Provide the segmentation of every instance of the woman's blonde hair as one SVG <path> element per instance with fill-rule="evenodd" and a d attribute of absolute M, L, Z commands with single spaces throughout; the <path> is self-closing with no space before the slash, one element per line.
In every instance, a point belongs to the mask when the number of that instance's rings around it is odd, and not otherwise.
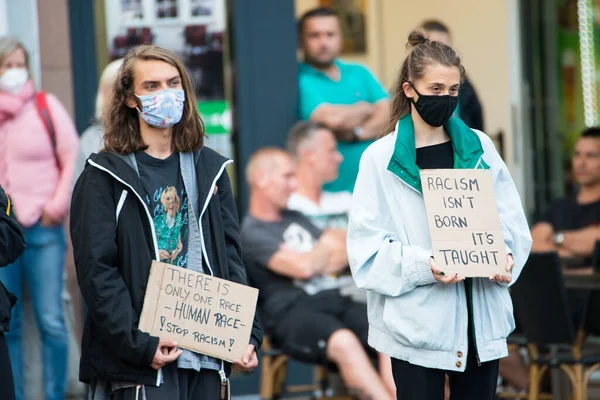
<path fill-rule="evenodd" d="M 104 88 L 107 88 L 112 91 L 114 87 L 115 81 L 117 80 L 118 74 L 123 62 L 122 58 L 113 61 L 106 66 L 103 71 L 100 78 L 98 88 L 96 99 L 95 110 L 95 116 L 97 120 L 101 120 L 107 100 L 104 95 Z"/>
<path fill-rule="evenodd" d="M 0 65 L 4 62 L 7 57 L 13 52 L 18 49 L 22 49 L 24 53 L 25 57 L 25 64 L 27 69 L 30 75 L 32 74 L 29 70 L 29 55 L 23 44 L 17 39 L 13 37 L 7 36 L 0 36 Z"/>

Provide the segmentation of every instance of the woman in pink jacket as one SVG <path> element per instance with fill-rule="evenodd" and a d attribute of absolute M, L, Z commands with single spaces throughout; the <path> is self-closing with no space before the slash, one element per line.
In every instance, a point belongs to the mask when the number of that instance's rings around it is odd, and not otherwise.
<path fill-rule="evenodd" d="M 23 226 L 27 249 L 16 262 L 0 270 L 0 279 L 10 292 L 21 298 L 23 280 L 27 281 L 40 333 L 42 337 L 44 389 L 46 400 L 64 400 L 67 381 L 67 365 L 68 337 L 61 296 L 63 285 L 64 259 L 66 246 L 62 222 L 68 212 L 74 165 L 78 149 L 77 134 L 71 118 L 58 100 L 52 95 L 46 95 L 48 115 L 55 132 L 53 141 L 49 129 L 42 119 L 35 101 L 36 90 L 29 74 L 28 55 L 22 44 L 13 38 L 0 37 L 0 184 L 12 198 L 17 221 Z M 21 331 L 22 301 L 14 307 L 10 333 L 6 335 L 14 374 L 16 399 L 23 399 L 23 367 L 21 345 Z"/>

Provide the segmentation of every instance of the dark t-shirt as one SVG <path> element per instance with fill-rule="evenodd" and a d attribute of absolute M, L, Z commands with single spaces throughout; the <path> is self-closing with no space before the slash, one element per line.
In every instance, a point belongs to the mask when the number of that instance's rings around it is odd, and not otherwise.
<path fill-rule="evenodd" d="M 578 203 L 576 195 L 572 195 L 553 202 L 550 208 L 542 219 L 543 222 L 547 222 L 552 225 L 555 231 L 564 231 L 577 230 L 592 225 L 600 223 L 600 200 L 592 203 L 582 204 Z"/>
<path fill-rule="evenodd" d="M 180 170 L 179 153 L 176 152 L 164 160 L 154 158 L 141 150 L 135 154 L 142 184 L 146 194 L 146 201 L 154 223 L 161 261 L 182 267 L 187 267 L 189 230 L 188 217 L 188 200 Z"/>
<path fill-rule="evenodd" d="M 289 309 L 294 303 L 309 295 L 307 288 L 303 286 L 306 282 L 299 283 L 290 278 L 272 272 L 267 266 L 269 261 L 283 244 L 299 252 L 310 252 L 322 233 L 320 229 L 313 225 L 308 218 L 295 211 L 288 210 L 283 212 L 282 220 L 275 222 L 269 222 L 261 221 L 249 215 L 244 218 L 241 229 L 241 237 L 245 264 L 251 284 L 260 290 L 259 303 L 265 324 L 269 330 L 277 316 Z"/>
<path fill-rule="evenodd" d="M 600 223 L 600 200 L 592 203 L 578 203 L 576 195 L 572 195 L 553 202 L 550 208 L 543 217 L 541 222 L 546 222 L 553 226 L 554 232 L 578 230 L 592 225 L 596 225 Z M 574 259 L 563 260 L 567 268 L 588 267 L 594 262 L 593 257 L 593 253 L 583 258 L 579 257 Z M 599 243 L 596 242 L 596 251 L 600 250 Z"/>
<path fill-rule="evenodd" d="M 600 200 L 595 202 L 582 204 L 577 202 L 577 195 L 575 194 L 553 202 L 551 206 L 540 222 L 546 222 L 552 225 L 554 231 L 571 231 L 580 229 L 600 223 Z M 587 314 L 587 319 L 585 329 L 589 332 L 600 332 L 600 327 L 597 322 L 600 311 L 599 303 L 600 295 L 597 291 L 589 292 L 591 291 L 575 290 L 572 289 L 567 291 L 572 315 L 575 326 L 579 328 L 584 319 Z M 593 253 L 587 256 L 561 260 L 566 268 L 575 268 L 588 267 L 598 262 Z M 595 246 L 594 253 L 600 252 L 600 242 L 597 241 Z"/>
<path fill-rule="evenodd" d="M 452 169 L 454 165 L 454 153 L 451 140 L 443 143 L 435 145 L 418 148 L 416 150 L 416 164 L 421 169 Z"/>

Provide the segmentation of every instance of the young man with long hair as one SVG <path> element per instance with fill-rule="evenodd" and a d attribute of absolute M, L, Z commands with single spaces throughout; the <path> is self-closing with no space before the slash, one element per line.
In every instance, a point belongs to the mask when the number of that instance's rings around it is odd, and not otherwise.
<path fill-rule="evenodd" d="M 225 167 L 232 162 L 203 145 L 204 132 L 190 81 L 180 60 L 172 52 L 149 44 L 132 49 L 125 57 L 114 88 L 114 95 L 105 120 L 105 150 L 89 158 L 85 169 L 75 187 L 72 205 L 71 227 L 78 280 L 88 309 L 83 338 L 80 379 L 90 383 L 90 398 L 130 399 L 211 400 L 225 398 L 226 380 L 231 366 L 221 360 L 177 348 L 177 343 L 139 331 L 138 325 L 152 261 L 158 260 L 246 285 L 246 273 L 242 263 L 237 212 Z M 262 339 L 262 331 L 255 320 L 247 351 L 234 368 L 248 372 L 258 365 L 256 353 Z"/>

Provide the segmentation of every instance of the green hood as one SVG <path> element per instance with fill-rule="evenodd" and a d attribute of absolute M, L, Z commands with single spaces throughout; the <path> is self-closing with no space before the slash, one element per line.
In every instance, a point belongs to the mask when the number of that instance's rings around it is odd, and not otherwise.
<path fill-rule="evenodd" d="M 397 136 L 393 154 L 388 165 L 388 170 L 392 172 L 408 185 L 422 194 L 420 175 L 420 169 L 416 164 L 416 147 L 414 133 L 414 128 L 411 116 L 408 114 L 398 121 L 396 128 L 396 132 Z M 485 163 L 481 157 L 484 152 L 478 135 L 456 116 L 452 116 L 444 126 L 444 128 L 450 137 L 454 151 L 454 169 L 489 169 L 489 166 Z"/>

